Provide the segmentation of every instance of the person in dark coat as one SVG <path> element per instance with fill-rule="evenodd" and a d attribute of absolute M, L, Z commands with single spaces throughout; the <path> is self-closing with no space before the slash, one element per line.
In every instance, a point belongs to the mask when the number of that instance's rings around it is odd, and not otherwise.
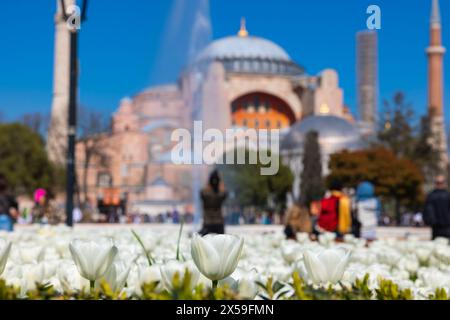
<path fill-rule="evenodd" d="M 200 233 L 201 235 L 212 234 L 225 234 L 224 221 L 224 217 L 222 211 L 222 206 L 225 201 L 227 197 L 227 193 L 222 182 L 220 177 L 218 171 L 214 170 L 211 174 L 209 178 L 209 182 L 207 186 L 201 191 L 201 197 L 203 205 L 203 227 Z"/>
<path fill-rule="evenodd" d="M 432 238 L 434 239 L 440 237 L 450 238 L 450 194 L 447 189 L 447 185 L 446 180 L 444 176 L 438 176 L 435 180 L 435 189 L 427 196 L 424 213 L 424 220 L 427 225 L 432 227 Z"/>

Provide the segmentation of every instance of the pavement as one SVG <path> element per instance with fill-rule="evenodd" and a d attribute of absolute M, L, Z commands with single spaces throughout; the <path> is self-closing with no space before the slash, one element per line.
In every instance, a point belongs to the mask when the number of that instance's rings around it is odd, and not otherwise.
<path fill-rule="evenodd" d="M 78 224 L 73 228 L 82 230 L 97 229 L 127 229 L 146 230 L 159 231 L 168 230 L 178 232 L 180 226 L 176 224 L 93 224 Z M 396 239 L 406 239 L 407 236 L 413 236 L 423 240 L 430 240 L 431 236 L 431 230 L 428 228 L 400 227 L 379 227 L 377 230 L 377 235 L 379 239 L 395 238 Z M 278 225 L 242 225 L 238 226 L 226 226 L 226 232 L 234 234 L 253 234 L 276 233 L 282 233 L 284 229 L 284 226 Z M 184 230 L 191 232 L 197 230 L 194 225 L 186 225 Z M 32 226 L 24 225 L 19 225 L 14 228 L 18 230 L 30 228 Z"/>

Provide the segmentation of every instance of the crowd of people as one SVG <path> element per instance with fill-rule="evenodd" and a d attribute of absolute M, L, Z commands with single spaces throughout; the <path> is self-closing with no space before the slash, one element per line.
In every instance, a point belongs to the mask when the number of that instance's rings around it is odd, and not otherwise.
<path fill-rule="evenodd" d="M 342 238 L 345 234 L 352 234 L 356 237 L 371 241 L 377 238 L 376 230 L 378 225 L 389 224 L 381 214 L 380 201 L 376 198 L 374 185 L 369 182 L 363 182 L 358 185 L 355 195 L 351 197 L 343 191 L 342 184 L 338 181 L 334 181 L 323 199 L 312 202 L 309 207 L 294 205 L 287 212 L 285 233 L 287 238 L 292 239 L 296 238 L 297 233 L 308 233 L 315 237 L 322 233 L 328 232 L 335 233 L 338 239 Z M 450 238 L 450 194 L 447 188 L 447 182 L 444 176 L 438 176 L 435 180 L 434 190 L 427 197 L 423 214 L 419 212 L 411 215 L 409 225 L 420 226 L 426 225 L 432 227 L 432 238 L 443 237 Z"/>
<path fill-rule="evenodd" d="M 336 180 L 331 183 L 330 188 L 322 199 L 318 199 L 307 206 L 294 205 L 289 208 L 285 215 L 285 233 L 287 238 L 295 239 L 298 233 L 308 233 L 315 237 L 322 233 L 329 232 L 335 233 L 338 239 L 347 234 L 373 241 L 377 238 L 376 230 L 378 225 L 389 224 L 381 214 L 380 202 L 375 193 L 375 186 L 369 182 L 361 182 L 352 196 L 344 191 L 341 183 Z M 64 222 L 63 211 L 51 206 L 46 190 L 37 189 L 34 194 L 34 206 L 32 210 L 20 213 L 18 204 L 14 197 L 8 192 L 8 182 L 4 176 L 0 174 L 0 230 L 12 231 L 16 222 L 27 223 L 56 224 Z M 230 221 L 234 224 L 248 223 L 237 210 L 232 211 L 227 217 L 223 214 L 223 207 L 227 198 L 228 194 L 218 172 L 214 171 L 210 176 L 208 184 L 201 192 L 201 198 L 203 205 L 203 227 L 200 234 L 214 233 L 219 234 L 225 233 L 225 223 Z M 438 176 L 435 180 L 435 188 L 427 197 L 423 213 L 413 214 L 410 219 L 417 226 L 426 225 L 432 227 L 432 238 L 443 237 L 450 238 L 450 194 L 447 188 L 447 180 L 442 176 Z M 180 215 L 176 211 L 171 215 L 161 216 L 156 222 L 139 215 L 139 221 L 135 218 L 127 219 L 127 223 L 150 223 L 154 222 L 163 223 L 178 223 L 182 217 L 184 222 L 188 223 L 192 220 L 193 216 Z M 281 222 L 273 214 L 265 213 L 260 215 L 258 220 L 262 224 L 269 224 Z M 77 223 L 83 219 L 83 213 L 78 208 L 78 212 L 74 212 L 74 219 Z M 257 214 L 252 214 L 253 220 L 248 220 L 257 223 Z"/>
<path fill-rule="evenodd" d="M 369 182 L 361 182 L 357 188 L 355 195 L 351 197 L 343 191 L 342 184 L 336 180 L 331 183 L 330 189 L 323 198 L 313 202 L 308 206 L 295 205 L 288 209 L 286 217 L 286 224 L 285 233 L 287 238 L 294 239 L 296 238 L 297 233 L 308 233 L 314 236 L 327 232 L 336 233 L 338 239 L 350 233 L 356 236 L 370 240 L 375 240 L 376 236 L 376 229 L 381 217 L 381 210 L 380 203 L 375 194 L 375 190 L 374 185 Z"/>

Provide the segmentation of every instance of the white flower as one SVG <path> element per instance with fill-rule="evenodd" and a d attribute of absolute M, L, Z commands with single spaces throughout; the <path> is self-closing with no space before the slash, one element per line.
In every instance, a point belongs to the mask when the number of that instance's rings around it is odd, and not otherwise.
<path fill-rule="evenodd" d="M 379 249 L 381 250 L 377 253 L 377 257 L 380 263 L 383 263 L 388 265 L 394 267 L 398 264 L 402 257 L 402 256 L 397 250 L 387 247 L 386 248 Z"/>
<path fill-rule="evenodd" d="M 399 270 L 405 270 L 411 274 L 412 274 L 416 273 L 420 266 L 419 263 L 418 259 L 414 256 L 407 256 L 409 257 L 405 257 L 400 260 L 397 265 Z"/>
<path fill-rule="evenodd" d="M 36 289 L 36 284 L 46 284 L 48 279 L 46 273 L 46 267 L 44 263 L 39 263 L 37 264 L 32 264 L 24 266 L 23 270 L 22 281 L 21 290 L 22 288 L 22 295 L 24 295 L 27 291 Z"/>
<path fill-rule="evenodd" d="M 80 274 L 86 279 L 93 281 L 97 280 L 103 276 L 104 276 L 108 269 L 111 265 L 118 251 L 111 240 L 101 241 L 95 241 L 75 240 L 70 243 L 69 247 L 71 254 Z"/>
<path fill-rule="evenodd" d="M 43 261 L 45 256 L 45 247 L 41 246 L 31 245 L 23 245 L 18 248 L 19 252 L 19 255 L 21 263 L 25 264 L 29 264 L 36 263 Z"/>
<path fill-rule="evenodd" d="M 319 284 L 325 284 L 330 283 L 334 284 L 341 280 L 350 259 L 350 251 L 340 248 L 335 249 L 326 249 L 314 252 L 309 250 L 304 253 L 304 262 L 309 276 L 314 283 Z"/>
<path fill-rule="evenodd" d="M 77 268 L 74 262 L 70 260 L 64 260 L 59 264 L 58 271 L 58 278 L 60 282 L 62 290 L 65 292 L 71 292 L 76 291 L 78 292 L 87 290 L 89 287 L 89 281 L 81 276 L 77 270 Z"/>
<path fill-rule="evenodd" d="M 255 298 L 259 291 L 259 288 L 256 282 L 261 280 L 258 272 L 254 269 L 247 271 L 243 269 L 238 267 L 232 275 L 231 277 L 227 278 L 228 279 L 232 278 L 236 282 L 235 284 L 236 290 L 241 298 L 246 299 L 255 299 Z"/>
<path fill-rule="evenodd" d="M 434 243 L 438 244 L 439 245 L 447 245 L 449 244 L 449 240 L 446 238 L 441 237 L 437 237 L 434 241 Z"/>
<path fill-rule="evenodd" d="M 298 261 L 297 262 L 294 266 L 294 272 L 298 272 L 298 274 L 302 280 L 306 281 L 310 280 L 308 274 L 304 261 L 303 256 L 302 259 Z"/>
<path fill-rule="evenodd" d="M 281 249 L 282 256 L 286 263 L 291 264 L 295 262 L 300 259 L 302 255 L 302 251 L 296 243 L 292 241 L 287 241 L 281 248 Z"/>
<path fill-rule="evenodd" d="M 335 233 L 325 232 L 327 233 L 320 234 L 318 238 L 320 244 L 326 247 L 328 247 L 334 243 L 336 238 L 336 234 Z"/>
<path fill-rule="evenodd" d="M 161 279 L 160 265 L 154 264 L 152 266 L 148 266 L 148 264 L 144 264 L 133 267 L 129 275 L 127 282 L 131 292 L 138 296 L 142 295 L 142 287 L 144 284 L 159 283 L 155 288 L 155 292 L 159 292 L 162 290 Z"/>
<path fill-rule="evenodd" d="M 200 274 L 194 263 L 190 261 L 183 263 L 176 260 L 171 260 L 165 264 L 160 267 L 161 276 L 163 283 L 164 287 L 169 291 L 173 291 L 173 279 L 177 273 L 181 281 L 185 276 L 187 270 L 191 277 L 190 281 L 189 286 L 192 290 L 197 284 L 199 279 Z"/>
<path fill-rule="evenodd" d="M 126 283 L 129 274 L 131 269 L 131 266 L 134 261 L 128 263 L 122 260 L 115 260 L 109 268 L 104 276 L 104 278 L 109 285 L 111 289 L 115 292 L 122 290 Z"/>
<path fill-rule="evenodd" d="M 0 239 L 0 275 L 2 274 L 5 268 L 7 262 L 11 247 L 11 242 L 9 242 L 3 239 Z"/>
<path fill-rule="evenodd" d="M 298 242 L 302 244 L 310 242 L 310 235 L 307 233 L 297 233 L 296 236 Z"/>
<path fill-rule="evenodd" d="M 236 236 L 228 235 L 207 235 L 202 238 L 198 234 L 194 234 L 191 245 L 191 255 L 197 267 L 201 273 L 212 281 L 216 281 L 224 279 L 231 275 L 237 267 L 243 247 L 244 240 Z"/>

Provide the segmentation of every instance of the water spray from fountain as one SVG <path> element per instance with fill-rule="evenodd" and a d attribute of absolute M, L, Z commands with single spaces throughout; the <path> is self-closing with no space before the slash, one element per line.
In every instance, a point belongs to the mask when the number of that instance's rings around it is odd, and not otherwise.
<path fill-rule="evenodd" d="M 183 75 L 183 80 L 188 89 L 189 94 L 185 96 L 192 125 L 194 121 L 204 121 L 204 83 L 207 77 L 208 66 L 204 63 L 200 65 L 196 60 L 202 50 L 206 48 L 212 40 L 212 28 L 210 14 L 210 4 L 209 0 L 175 0 L 173 4 L 172 8 L 155 68 L 155 73 L 153 77 L 153 82 L 168 82 L 172 80 L 180 70 L 184 70 Z M 194 208 L 194 231 L 198 231 L 200 225 L 202 220 L 202 208 L 200 194 L 207 170 L 204 165 L 195 165 L 192 169 L 192 193 Z M 201 157 L 201 155 L 193 154 L 193 157 Z"/>

